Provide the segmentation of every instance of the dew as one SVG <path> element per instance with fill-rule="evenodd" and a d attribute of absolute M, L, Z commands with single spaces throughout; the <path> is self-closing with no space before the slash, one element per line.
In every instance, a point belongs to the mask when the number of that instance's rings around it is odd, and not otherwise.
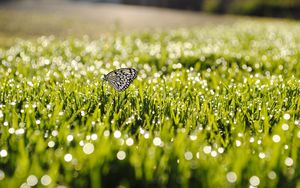
<path fill-rule="evenodd" d="M 203 151 L 206 155 L 207 154 L 211 153 L 211 148 L 212 150 L 211 146 L 204 146 Z"/>
<path fill-rule="evenodd" d="M 258 140 L 257 143 L 258 144 L 260 145 L 262 142 L 262 140 Z"/>
<path fill-rule="evenodd" d="M 141 128 L 140 127 L 140 132 L 139 130 L 140 134 L 144 134 L 145 132 L 145 130 Z"/>
<path fill-rule="evenodd" d="M 25 130 L 22 128 L 18 129 L 15 131 L 16 136 L 17 135 L 21 135 L 25 133 Z"/>
<path fill-rule="evenodd" d="M 284 144 L 284 149 L 287 150 L 288 150 L 289 146 L 286 144 L 285 146 Z"/>
<path fill-rule="evenodd" d="M 94 145 L 91 143 L 86 143 L 83 147 L 83 152 L 88 155 L 94 152 Z"/>
<path fill-rule="evenodd" d="M 21 184 L 20 188 L 31 188 L 31 186 L 30 186 L 26 183 L 22 183 L 24 184 Z"/>
<path fill-rule="evenodd" d="M 5 174 L 1 169 L 0 171 L 0 181 L 4 179 L 5 178 Z"/>
<path fill-rule="evenodd" d="M 27 184 L 30 186 L 34 186 L 38 183 L 38 179 L 35 175 L 31 175 L 29 176 L 28 176 L 27 180 Z"/>
<path fill-rule="evenodd" d="M 283 124 L 282 126 L 282 130 L 287 131 L 289 129 L 289 125 L 287 124 Z"/>
<path fill-rule="evenodd" d="M 74 139 L 73 135 L 68 135 L 67 137 L 67 141 L 70 142 Z"/>
<path fill-rule="evenodd" d="M 49 111 L 51 108 L 51 104 L 47 104 L 49 105 L 46 105 L 46 107 Z"/>
<path fill-rule="evenodd" d="M 41 122 L 40 120 L 36 120 L 36 124 L 38 125 L 42 123 Z"/>
<path fill-rule="evenodd" d="M 59 116 L 61 116 L 65 113 L 62 111 L 61 111 L 59 112 Z"/>
<path fill-rule="evenodd" d="M 293 166 L 293 159 L 289 157 L 288 156 L 285 160 L 285 165 L 291 167 L 289 166 Z"/>
<path fill-rule="evenodd" d="M 121 150 L 122 151 L 118 151 L 117 156 L 118 160 L 124 160 L 126 157 L 126 153 L 125 152 Z"/>
<path fill-rule="evenodd" d="M 51 135 L 55 137 L 58 136 L 58 131 L 57 130 L 53 130 L 51 134 L 53 134 Z"/>
<path fill-rule="evenodd" d="M 219 146 L 218 151 L 220 154 L 224 152 L 224 148 L 223 147 L 220 147 Z"/>
<path fill-rule="evenodd" d="M 296 126 L 299 126 L 300 124 L 300 120 L 295 120 L 295 122 L 294 122 Z"/>
<path fill-rule="evenodd" d="M 85 143 L 83 140 L 80 140 L 79 145 L 83 147 Z"/>
<path fill-rule="evenodd" d="M 196 158 L 199 159 L 200 157 L 200 152 L 197 152 L 196 154 Z"/>
<path fill-rule="evenodd" d="M 3 124 L 4 126 L 8 126 L 9 124 L 6 120 Z"/>
<path fill-rule="evenodd" d="M 8 154 L 6 150 L 4 149 L 3 148 L 0 152 L 0 157 L 5 158 L 3 157 L 7 157 Z"/>
<path fill-rule="evenodd" d="M 249 181 L 251 185 L 256 187 L 260 184 L 260 180 L 259 177 L 255 176 L 252 176 L 249 180 Z"/>
<path fill-rule="evenodd" d="M 107 137 L 110 135 L 110 131 L 109 130 L 105 130 L 103 133 L 104 136 Z"/>
<path fill-rule="evenodd" d="M 290 114 L 286 113 L 283 115 L 283 117 L 285 120 L 289 120 L 290 118 Z"/>
<path fill-rule="evenodd" d="M 231 171 L 232 172 L 228 172 L 226 175 L 227 181 L 231 183 L 232 183 L 236 182 L 237 178 L 237 177 L 236 173 Z"/>
<path fill-rule="evenodd" d="M 48 143 L 48 147 L 51 148 L 53 148 L 55 146 L 55 142 L 53 141 L 49 141 Z"/>
<path fill-rule="evenodd" d="M 13 128 L 9 128 L 8 131 L 10 134 L 14 134 L 15 133 L 15 129 Z"/>
<path fill-rule="evenodd" d="M 81 116 L 85 116 L 85 111 L 81 111 Z"/>
<path fill-rule="evenodd" d="M 70 162 L 72 159 L 72 155 L 68 153 L 69 154 L 65 154 L 64 156 L 64 160 L 67 162 Z"/>
<path fill-rule="evenodd" d="M 41 178 L 41 184 L 45 186 L 48 186 L 51 182 L 52 180 L 50 176 L 48 175 L 43 175 Z"/>
<path fill-rule="evenodd" d="M 249 140 L 250 143 L 253 143 L 255 141 L 254 137 L 251 137 Z"/>
<path fill-rule="evenodd" d="M 95 141 L 95 140 L 99 139 L 98 138 L 97 134 L 93 133 L 91 136 L 91 139 Z"/>
<path fill-rule="evenodd" d="M 160 146 L 162 143 L 161 139 L 159 137 L 155 137 L 153 140 L 153 144 L 156 146 Z"/>
<path fill-rule="evenodd" d="M 264 159 L 266 155 L 264 154 L 266 153 L 260 152 L 259 154 L 259 158 Z"/>
<path fill-rule="evenodd" d="M 217 156 L 217 152 L 216 151 L 212 151 L 211 154 L 212 157 L 216 157 Z"/>
<path fill-rule="evenodd" d="M 275 172 L 274 171 L 270 171 L 268 174 L 269 179 L 273 179 L 272 180 L 276 179 L 276 175 L 277 176 Z"/>
<path fill-rule="evenodd" d="M 114 137 L 118 139 L 119 138 L 121 137 L 121 132 L 119 130 L 115 130 L 117 131 L 114 131 Z"/>
<path fill-rule="evenodd" d="M 236 142 L 235 142 L 237 147 L 240 147 L 242 143 L 241 142 L 240 140 L 236 140 Z"/>
<path fill-rule="evenodd" d="M 147 131 L 144 135 L 144 138 L 147 139 L 150 137 L 149 131 L 148 133 Z"/>
<path fill-rule="evenodd" d="M 185 151 L 184 156 L 186 160 L 191 160 L 193 158 L 193 154 L 189 151 L 187 152 L 186 153 Z"/>
<path fill-rule="evenodd" d="M 126 141 L 126 145 L 128 146 L 132 146 L 134 144 L 134 140 L 131 138 L 127 138 Z"/>
<path fill-rule="evenodd" d="M 197 135 L 190 135 L 190 139 L 194 141 L 195 140 L 197 140 Z"/>
<path fill-rule="evenodd" d="M 274 135 L 272 138 L 273 142 L 277 143 L 280 142 L 280 136 L 278 135 Z"/>

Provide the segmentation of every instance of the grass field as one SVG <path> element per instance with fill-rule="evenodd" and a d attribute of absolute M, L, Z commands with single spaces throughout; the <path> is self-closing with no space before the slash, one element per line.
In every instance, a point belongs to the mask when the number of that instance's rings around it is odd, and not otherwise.
<path fill-rule="evenodd" d="M 217 26 L 208 26 L 197 29 L 177 29 L 166 32 L 150 32 L 126 34 L 117 33 L 94 40 L 87 37 L 63 40 L 52 37 L 41 37 L 35 40 L 19 40 L 11 47 L 0 49 L 0 187 L 58 187 L 222 187 L 300 187 L 300 33 L 300 26 L 298 22 L 265 23 L 245 21 L 231 25 Z M 117 92 L 106 82 L 102 81 L 103 75 L 119 67 L 133 67 L 139 71 L 137 78 L 125 92 Z"/>

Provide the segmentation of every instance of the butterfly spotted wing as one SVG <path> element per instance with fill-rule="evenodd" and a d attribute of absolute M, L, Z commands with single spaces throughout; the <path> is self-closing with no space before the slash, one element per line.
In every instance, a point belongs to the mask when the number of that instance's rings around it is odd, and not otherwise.
<path fill-rule="evenodd" d="M 107 81 L 118 91 L 122 91 L 129 87 L 129 86 L 134 79 L 136 78 L 137 74 L 137 70 L 136 70 L 132 68 L 122 68 L 110 72 L 106 75 L 105 75 L 103 79 Z"/>

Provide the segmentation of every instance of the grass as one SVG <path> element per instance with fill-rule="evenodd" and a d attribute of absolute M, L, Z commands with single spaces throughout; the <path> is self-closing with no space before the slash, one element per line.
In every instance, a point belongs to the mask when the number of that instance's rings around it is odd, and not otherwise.
<path fill-rule="evenodd" d="M 300 26 L 298 22 L 263 24 L 256 22 L 242 22 L 229 26 L 208 26 L 201 29 L 181 29 L 164 32 L 123 34 L 119 33 L 93 40 L 86 37 L 63 40 L 52 37 L 41 37 L 35 40 L 19 40 L 14 46 L 0 50 L 0 186 L 13 187 L 37 186 L 94 187 L 246 187 L 300 187 L 300 61 L 300 37 L 299 32 Z M 139 72 L 138 77 L 125 92 L 117 92 L 108 84 L 101 80 L 103 74 L 120 67 L 135 67 Z"/>

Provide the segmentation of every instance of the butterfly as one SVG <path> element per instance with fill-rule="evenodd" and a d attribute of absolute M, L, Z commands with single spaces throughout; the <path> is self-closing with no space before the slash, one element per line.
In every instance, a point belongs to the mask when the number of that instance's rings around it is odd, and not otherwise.
<path fill-rule="evenodd" d="M 109 82 L 117 91 L 122 91 L 128 88 L 129 86 L 136 77 L 137 75 L 137 70 L 136 70 L 133 68 L 122 68 L 109 72 L 108 74 L 104 75 L 104 80 Z"/>

